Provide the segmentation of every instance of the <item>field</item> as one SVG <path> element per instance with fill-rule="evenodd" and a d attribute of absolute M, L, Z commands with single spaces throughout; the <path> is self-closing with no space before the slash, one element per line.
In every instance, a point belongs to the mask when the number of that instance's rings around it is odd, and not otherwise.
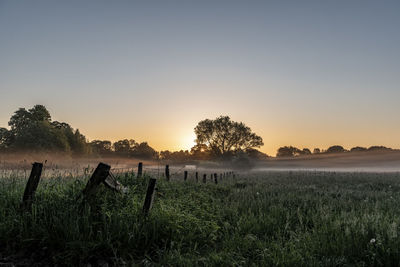
<path fill-rule="evenodd" d="M 157 191 L 152 209 L 147 217 L 143 215 L 142 208 L 149 177 L 136 178 L 133 172 L 118 174 L 118 180 L 130 189 L 127 194 L 116 193 L 102 186 L 90 204 L 82 204 L 77 198 L 86 184 L 89 174 L 67 178 L 62 175 L 41 179 L 31 213 L 21 212 L 20 204 L 27 179 L 18 173 L 3 173 L 0 182 L 0 263 L 12 263 L 24 266 L 41 265 L 72 265 L 95 266 L 119 265 L 235 266 L 396 266 L 400 264 L 399 238 L 400 208 L 400 175 L 396 173 L 365 173 L 269 171 L 237 174 L 235 178 L 227 178 L 214 185 L 208 176 L 207 184 L 196 183 L 192 176 L 185 182 L 181 179 L 174 179 L 168 182 L 161 178 L 157 180 Z"/>

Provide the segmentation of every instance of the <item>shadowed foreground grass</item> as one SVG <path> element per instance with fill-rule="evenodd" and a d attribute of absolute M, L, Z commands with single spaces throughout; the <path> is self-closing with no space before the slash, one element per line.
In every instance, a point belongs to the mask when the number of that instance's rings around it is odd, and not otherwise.
<path fill-rule="evenodd" d="M 11 259 L 30 265 L 34 262 L 49 265 L 83 265 L 89 263 L 93 265 L 117 264 L 201 266 L 218 265 L 341 266 L 346 265 L 369 266 L 373 265 L 396 266 L 400 264 L 400 240 L 399 236 L 400 210 L 400 178 L 398 174 L 286 172 L 272 172 L 240 176 L 235 179 L 230 178 L 217 185 L 178 181 L 165 182 L 160 178 L 157 185 L 158 190 L 152 210 L 146 219 L 141 213 L 148 177 L 137 180 L 133 174 L 125 174 L 117 178 L 131 190 L 125 195 L 115 193 L 103 187 L 97 194 L 95 204 L 80 206 L 76 199 L 88 179 L 62 178 L 43 179 L 39 185 L 32 213 L 21 213 L 19 206 L 26 180 L 18 177 L 4 177 L 0 179 L 0 257 Z"/>

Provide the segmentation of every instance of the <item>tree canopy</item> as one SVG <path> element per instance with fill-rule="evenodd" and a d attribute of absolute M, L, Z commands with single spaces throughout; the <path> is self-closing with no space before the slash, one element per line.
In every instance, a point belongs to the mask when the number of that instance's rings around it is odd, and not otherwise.
<path fill-rule="evenodd" d="M 86 154 L 90 153 L 90 148 L 87 143 L 86 139 L 78 130 L 74 130 L 71 126 L 66 123 L 56 121 L 52 122 L 50 112 L 42 105 L 35 105 L 34 107 L 28 110 L 21 108 L 16 111 L 9 120 L 10 131 L 2 127 L 0 131 L 0 148 L 15 151 L 27 150 L 42 151 L 51 151 L 70 152 L 76 154 Z"/>
<path fill-rule="evenodd" d="M 221 116 L 213 120 L 207 119 L 200 121 L 194 130 L 197 138 L 196 141 L 197 145 L 205 145 L 212 154 L 216 156 L 224 156 L 235 153 L 239 151 L 246 151 L 247 149 L 259 147 L 263 146 L 263 141 L 261 137 L 252 132 L 250 128 L 243 123 L 233 121 L 227 116 Z"/>

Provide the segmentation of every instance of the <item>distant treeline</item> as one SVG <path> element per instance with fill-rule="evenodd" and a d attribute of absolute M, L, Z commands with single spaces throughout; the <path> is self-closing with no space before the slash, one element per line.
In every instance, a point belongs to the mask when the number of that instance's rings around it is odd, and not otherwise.
<path fill-rule="evenodd" d="M 312 153 L 311 150 L 307 148 L 300 149 L 296 147 L 290 146 L 285 146 L 278 149 L 276 156 L 279 157 L 293 157 L 309 155 L 330 154 L 340 153 L 357 152 L 366 152 L 389 151 L 394 151 L 394 149 L 383 146 L 372 146 L 368 148 L 364 147 L 359 147 L 359 146 L 351 148 L 350 150 L 347 150 L 343 147 L 339 145 L 335 145 L 330 147 L 326 150 L 322 150 L 318 148 L 315 148 Z"/>
<path fill-rule="evenodd" d="M 264 145 L 262 138 L 251 131 L 244 123 L 231 121 L 228 116 L 221 116 L 213 120 L 207 119 L 199 122 L 195 129 L 196 139 L 196 145 L 189 150 L 173 151 L 157 151 L 146 142 L 137 142 L 132 139 L 126 139 L 113 142 L 106 140 L 96 140 L 89 142 L 85 136 L 77 129 L 73 129 L 67 122 L 52 121 L 49 111 L 42 105 L 35 105 L 32 109 L 19 108 L 12 116 L 8 124 L 11 129 L 0 128 L 0 152 L 7 153 L 12 152 L 31 151 L 65 153 L 76 156 L 128 157 L 152 160 L 159 159 L 175 161 L 208 160 L 223 159 L 244 161 L 253 160 L 265 160 L 269 156 L 254 148 Z M 324 150 L 317 148 L 312 151 L 307 148 L 300 149 L 292 146 L 285 146 L 278 149 L 276 157 L 293 157 L 310 155 L 353 152 L 390 151 L 394 149 L 381 146 L 373 146 L 368 148 L 357 147 L 347 150 L 341 146 L 336 145 Z"/>
<path fill-rule="evenodd" d="M 205 160 L 241 158 L 264 160 L 269 156 L 253 148 L 262 145 L 262 139 L 254 134 L 242 123 L 237 123 L 230 121 L 229 117 L 220 117 L 215 120 L 204 120 L 195 128 L 198 132 L 197 136 L 200 141 L 190 150 L 172 151 L 157 151 L 146 142 L 137 142 L 132 139 L 126 139 L 113 142 L 106 140 L 96 140 L 89 142 L 85 136 L 77 129 L 73 129 L 67 122 L 52 121 L 49 111 L 42 105 L 35 105 L 32 109 L 19 108 L 12 116 L 8 124 L 11 129 L 0 128 L 0 152 L 6 153 L 13 152 L 37 152 L 64 153 L 76 156 L 128 157 L 152 160 L 159 159 L 175 161 Z M 215 128 L 228 130 L 232 138 L 225 140 L 218 137 L 230 135 L 219 131 L 215 132 Z"/>

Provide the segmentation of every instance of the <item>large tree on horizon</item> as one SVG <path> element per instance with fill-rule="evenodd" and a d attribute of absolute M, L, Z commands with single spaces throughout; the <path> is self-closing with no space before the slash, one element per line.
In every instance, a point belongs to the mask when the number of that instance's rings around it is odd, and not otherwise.
<path fill-rule="evenodd" d="M 240 151 L 245 151 L 252 148 L 260 147 L 264 144 L 262 138 L 251 131 L 251 129 L 242 122 L 236 122 L 231 120 L 229 116 L 221 116 L 213 120 L 207 119 L 200 121 L 194 130 L 196 135 L 196 141 L 197 145 L 206 145 L 213 154 L 217 156 L 225 156 Z"/>

